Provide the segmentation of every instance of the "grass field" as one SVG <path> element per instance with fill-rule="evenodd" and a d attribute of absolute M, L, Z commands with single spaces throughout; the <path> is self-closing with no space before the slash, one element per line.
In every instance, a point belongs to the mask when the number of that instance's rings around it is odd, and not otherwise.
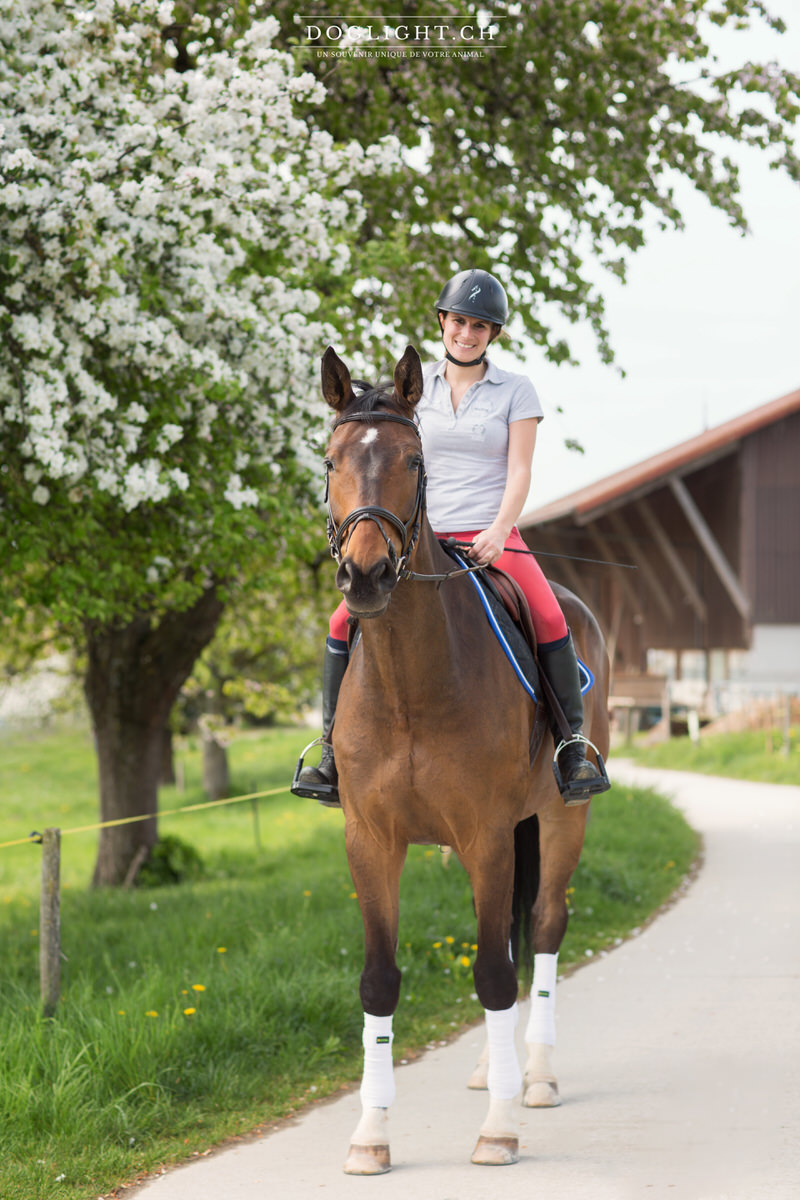
<path fill-rule="evenodd" d="M 258 835 L 250 803 L 162 819 L 161 829 L 191 842 L 203 857 L 203 874 L 193 882 L 154 890 L 88 891 L 97 834 L 64 835 L 62 847 L 63 996 L 55 1019 L 45 1021 L 39 1012 L 37 939 L 40 850 L 35 844 L 0 850 L 0 934 L 4 967 L 0 984 L 0 1131 L 0 1196 L 5 1200 L 89 1199 L 160 1165 L 192 1156 L 225 1138 L 267 1125 L 360 1077 L 362 1019 L 357 992 L 361 963 L 361 923 L 344 856 L 341 813 L 281 794 L 258 804 Z M 698 850 L 695 836 L 675 810 L 654 793 L 617 788 L 594 804 L 585 853 L 570 894 L 571 920 L 561 964 L 584 962 L 631 932 L 668 898 L 689 870 Z M 399 963 L 405 976 L 396 1026 L 395 1057 L 408 1058 L 480 1017 L 471 979 L 475 932 L 468 881 L 455 858 L 446 870 L 438 849 L 413 847 L 403 876 Z M 54 824 L 66 830 L 96 820 L 94 759 L 88 733 L 70 731 L 1 742 L 2 843 Z M 231 751 L 234 790 L 242 793 L 285 785 L 307 731 L 277 730 L 236 740 Z M 162 811 L 201 802 L 199 753 L 189 746 L 182 753 L 187 790 L 163 789 Z"/>
<path fill-rule="evenodd" d="M 633 758 L 642 765 L 765 782 L 800 785 L 800 740 L 797 727 L 792 727 L 789 732 L 788 747 L 782 730 L 748 730 L 735 733 L 703 735 L 695 744 L 689 737 L 677 737 L 649 747 L 640 739 L 619 749 L 619 755 Z"/>

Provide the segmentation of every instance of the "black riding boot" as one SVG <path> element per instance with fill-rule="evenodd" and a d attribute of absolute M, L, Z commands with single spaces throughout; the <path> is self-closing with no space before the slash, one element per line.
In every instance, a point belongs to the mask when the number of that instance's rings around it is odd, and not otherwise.
<path fill-rule="evenodd" d="M 326 643 L 323 663 L 322 702 L 323 733 L 321 759 L 318 767 L 302 766 L 295 774 L 291 789 L 293 794 L 316 799 L 322 804 L 329 807 L 340 807 L 338 791 L 338 775 L 335 763 L 333 747 L 330 740 L 340 688 L 349 660 L 348 651 L 332 649 L 330 643 Z"/>
<path fill-rule="evenodd" d="M 573 736 L 573 740 L 563 739 L 557 729 L 553 732 L 556 745 L 553 769 L 560 792 L 567 806 L 586 804 L 593 795 L 606 791 L 610 786 L 602 759 L 598 754 L 599 770 L 586 759 L 586 740 L 582 731 L 584 717 L 578 664 L 571 635 L 567 635 L 566 643 L 553 649 L 540 651 L 541 665 L 556 695 Z"/>

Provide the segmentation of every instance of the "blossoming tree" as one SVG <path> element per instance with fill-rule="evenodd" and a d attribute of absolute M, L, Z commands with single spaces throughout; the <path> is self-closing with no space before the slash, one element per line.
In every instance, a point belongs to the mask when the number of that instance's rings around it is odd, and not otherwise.
<path fill-rule="evenodd" d="M 330 291 L 348 260 L 348 242 L 363 216 L 353 182 L 384 169 L 397 152 L 390 139 L 375 147 L 341 145 L 297 116 L 297 106 L 320 103 L 325 89 L 311 75 L 297 72 L 291 54 L 274 50 L 275 20 L 255 21 L 237 38 L 210 40 L 207 20 L 193 24 L 192 70 L 178 70 L 161 35 L 175 16 L 171 0 L 0 0 L 0 553 L 4 568 L 3 604 L 39 606 L 62 629 L 83 634 L 86 656 L 86 690 L 98 746 L 101 820 L 155 813 L 162 730 L 178 690 L 220 619 L 224 589 L 253 558 L 284 549 L 301 521 L 311 432 L 316 422 L 317 358 L 330 333 L 318 310 L 318 293 Z M 156 840 L 155 820 L 103 829 L 94 879 L 99 885 L 121 882 L 137 854 Z"/>

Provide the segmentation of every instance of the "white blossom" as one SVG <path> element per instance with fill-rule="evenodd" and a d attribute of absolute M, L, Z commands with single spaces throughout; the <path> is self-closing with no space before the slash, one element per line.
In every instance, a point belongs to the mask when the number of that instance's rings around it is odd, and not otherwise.
<path fill-rule="evenodd" d="M 311 130 L 295 110 L 295 102 L 322 103 L 325 88 L 309 74 L 296 74 L 293 57 L 271 46 L 279 25 L 273 17 L 254 22 L 229 50 L 215 51 L 206 40 L 207 19 L 194 19 L 196 68 L 181 72 L 164 63 L 161 30 L 175 19 L 174 4 L 165 0 L 0 0 L 0 34 L 14 54 L 0 56 L 0 449 L 17 456 L 18 474 L 39 506 L 50 502 L 53 482 L 65 479 L 77 505 L 102 492 L 127 512 L 183 494 L 208 492 L 209 480 L 235 510 L 259 504 L 259 488 L 290 450 L 302 464 L 309 460 L 309 435 L 319 418 L 317 367 L 320 350 L 334 333 L 314 316 L 320 300 L 308 282 L 319 264 L 340 272 L 349 260 L 349 242 L 364 214 L 355 186 L 360 176 L 388 169 L 400 159 L 395 138 L 374 147 L 336 146 L 328 134 Z M 249 265 L 249 246 L 257 246 L 270 267 L 265 275 Z"/>

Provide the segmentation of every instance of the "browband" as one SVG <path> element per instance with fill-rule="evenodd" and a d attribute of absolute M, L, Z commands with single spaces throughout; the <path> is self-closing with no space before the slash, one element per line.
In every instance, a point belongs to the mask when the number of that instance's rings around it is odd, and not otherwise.
<path fill-rule="evenodd" d="M 417 422 L 397 414 L 382 412 L 359 412 L 338 418 L 331 429 L 335 431 L 341 424 L 358 421 L 388 421 L 405 425 L 413 429 L 419 438 L 421 438 Z"/>

